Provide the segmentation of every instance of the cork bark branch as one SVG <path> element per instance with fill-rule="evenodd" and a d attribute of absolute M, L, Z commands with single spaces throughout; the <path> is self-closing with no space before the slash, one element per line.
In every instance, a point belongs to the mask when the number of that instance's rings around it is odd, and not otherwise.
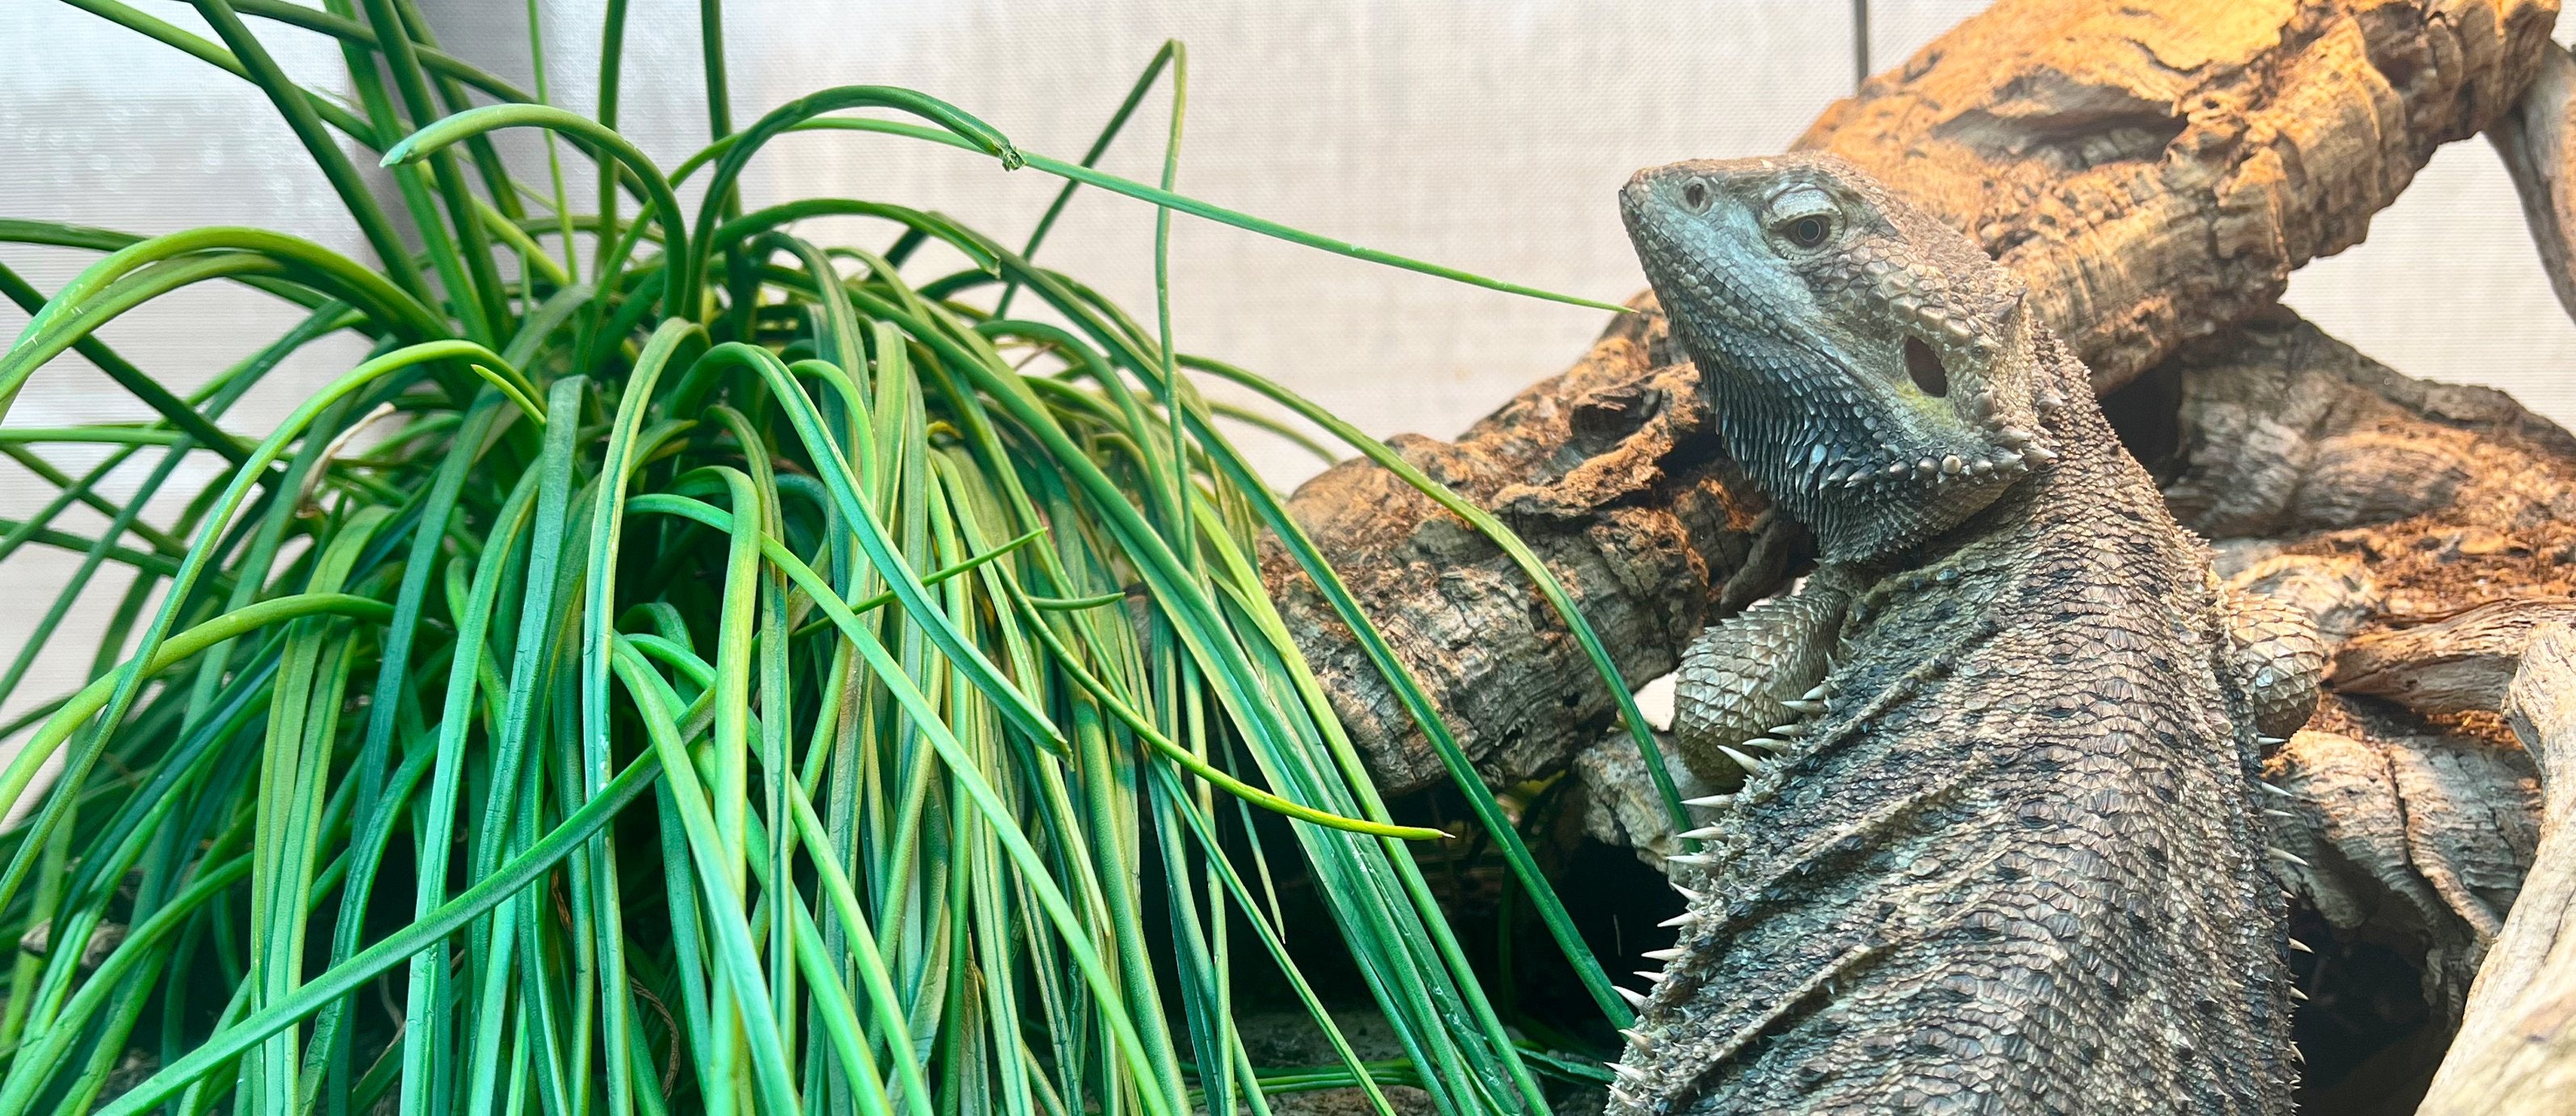
<path fill-rule="evenodd" d="M 2394 949 L 2416 966 L 2434 1019 L 2338 1096 L 2310 1096 L 2321 1110 L 2406 1111 L 2465 1011 L 2468 1029 L 2429 1111 L 2484 1111 L 2576 1072 L 2576 997 L 2510 997 L 2523 976 L 2477 977 L 2491 950 L 2540 987 L 2576 989 L 2576 947 L 2519 927 L 2565 916 L 2576 875 L 2559 809 L 2542 838 L 2539 758 L 2554 802 L 2576 784 L 2545 713 L 2576 695 L 2544 662 L 2576 589 L 2576 438 L 2491 390 L 2423 382 L 2376 364 L 2276 305 L 2290 270 L 2356 243 L 2439 145 L 2487 130 L 2518 179 L 2545 263 L 2574 314 L 2568 126 L 2576 62 L 2547 39 L 2557 11 L 2549 0 L 2003 0 L 1830 109 L 1798 143 L 1835 150 L 1966 229 L 2027 280 L 2040 309 L 2086 360 L 2124 439 L 2158 473 L 2177 518 L 2214 541 L 2223 577 L 2310 610 L 2339 652 L 2316 722 L 2270 759 L 2272 779 L 2289 790 L 2275 837 L 2306 863 L 2284 873 L 2328 947 Z M 1570 369 L 1521 393 L 1457 440 L 1396 439 L 1407 459 L 1502 516 L 1569 585 L 1632 686 L 1667 672 L 1698 628 L 1782 586 L 1806 558 L 1803 534 L 1770 517 L 1718 444 L 1690 367 L 1645 295 Z M 1381 470 L 1349 462 L 1302 487 L 1291 504 L 1432 696 L 1489 784 L 1556 773 L 1610 728 L 1610 695 L 1543 602 L 1496 549 Z M 1291 562 L 1270 553 L 1264 571 L 1353 736 L 1386 790 L 1400 793 L 1446 780 L 1442 768 Z M 2386 992 L 2321 982 L 2311 1012 L 2356 1012 Z M 2519 713 L 2528 754 L 2498 711 Z"/>
<path fill-rule="evenodd" d="M 2154 4 L 2005 0 L 1954 29 L 1826 112 L 1798 143 L 1836 151 L 1948 217 L 2026 278 L 2044 313 L 2084 358 L 2102 391 L 2124 384 L 2188 341 L 2210 335 L 2277 300 L 2294 268 L 2362 241 L 2372 215 L 2395 199 L 2440 144 L 2474 135 L 2512 106 L 2547 52 L 2557 5 L 2546 0 L 2166 0 Z"/>
<path fill-rule="evenodd" d="M 2465 1020 L 2419 1112 L 2429 1116 L 2527 1116 L 2567 1112 L 2576 1095 L 2576 820 L 2576 706 L 2576 629 L 2554 622 L 2532 640 L 2510 685 L 2505 707 L 2515 732 L 2539 763 L 2546 794 L 2539 847 L 2527 882 L 2470 993 Z"/>
<path fill-rule="evenodd" d="M 2545 269 L 2561 306 L 2576 317 L 2576 247 L 2569 238 L 2576 235 L 2576 138 L 2567 131 L 2576 125 L 2576 58 L 2563 48 L 2543 49 L 2540 66 L 2519 104 L 2492 125 L 2487 134 L 2513 179 Z"/>
<path fill-rule="evenodd" d="M 2105 392 L 2134 380 L 2181 348 L 2270 309 L 2292 267 L 2360 241 L 2371 215 L 2394 199 L 2440 143 L 2474 135 L 2508 110 L 2550 50 L 2551 0 L 2004 0 L 1828 110 L 1799 143 L 1832 148 L 1969 230 L 2025 278 L 2054 326 L 2075 341 Z M 1573 589 L 1632 686 L 1666 673 L 1693 631 L 1775 587 L 1800 556 L 1794 531 L 1756 537 L 1762 502 L 1729 466 L 1696 400 L 1693 375 L 1652 318 L 1619 321 L 1567 372 L 1527 389 L 1453 443 L 1406 435 L 1394 443 L 1412 462 L 1503 516 Z M 1507 560 L 1450 516 L 1367 463 L 1345 463 L 1302 487 L 1291 504 L 1438 705 L 1481 772 L 1497 786 L 1559 768 L 1610 721 L 1612 700 L 1561 626 Z M 1446 779 L 1428 746 L 1293 565 L 1272 553 L 1264 569 L 1355 739 L 1389 792 L 1414 790 Z"/>

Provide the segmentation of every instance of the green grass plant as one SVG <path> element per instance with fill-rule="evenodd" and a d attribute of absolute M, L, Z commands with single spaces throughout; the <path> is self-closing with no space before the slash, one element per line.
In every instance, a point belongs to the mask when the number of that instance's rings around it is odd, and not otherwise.
<path fill-rule="evenodd" d="M 0 1014 L 0 1113 L 527 1114 L 1268 1112 L 1270 1095 L 1351 1087 L 1385 1113 L 1387 1084 L 1419 1086 L 1442 1112 L 1543 1111 L 1546 1078 L 1601 1079 L 1583 1052 L 1543 1052 L 1508 1027 L 1408 847 L 1449 834 L 1394 821 L 1267 595 L 1255 547 L 1270 534 L 1320 587 L 1447 759 L 1470 806 L 1606 1021 L 1629 1017 L 1512 827 L 1392 651 L 1217 421 L 1247 422 L 1320 447 L 1291 424 L 1200 398 L 1183 370 L 1240 383 L 1400 472 L 1505 544 L 1607 669 L 1565 590 L 1501 526 L 1286 389 L 1173 346 L 1167 249 L 1173 213 L 1505 292 L 1586 303 L 1316 236 L 1174 193 L 1187 66 L 1176 44 L 1156 56 L 1082 160 L 1021 151 L 992 126 L 919 91 L 862 85 L 818 92 L 732 128 L 716 0 L 703 3 L 709 145 L 666 173 L 616 132 L 624 4 L 610 0 L 596 119 L 549 106 L 542 64 L 526 90 L 439 50 L 410 0 L 195 0 L 211 39 L 114 0 L 68 0 L 259 88 L 324 172 L 379 264 L 266 230 L 215 227 L 147 238 L 54 223 L 0 219 L 0 244 L 85 249 L 97 260 L 49 296 L 0 266 L 0 289 L 32 316 L 0 361 L 0 409 L 59 356 L 77 354 L 152 408 L 151 422 L 0 430 L 0 450 L 59 490 L 26 520 L 0 523 L 0 560 L 30 544 L 78 552 L 82 562 L 0 681 L 13 694 L 39 656 L 88 655 L 93 682 L 20 718 L 0 800 L 39 795 L 0 843 L 0 931 L 22 937 Z M 745 212 L 740 175 L 782 133 L 856 130 L 845 142 L 950 145 L 1065 181 L 1035 233 L 1014 249 L 928 209 L 810 197 Z M 174 393 L 98 338 L 99 326 L 188 286 L 239 283 L 302 308 L 302 323 L 200 387 Z M 1034 257 L 1078 186 L 1159 207 L 1151 325 Z M 1289 942 L 1276 880 L 1310 878 L 1355 977 L 1406 1056 L 1362 1061 Z M 226 411 L 301 349 L 350 334 L 370 352 L 260 438 L 227 432 Z M 1341 1059 L 1323 1067 L 1257 1064 L 1237 988 L 1256 969 L 1290 991 Z M 347 100 L 297 86 L 266 52 L 254 23 L 329 35 L 350 67 Z M 1158 185 L 1109 176 L 1093 166 L 1159 83 L 1173 106 Z M 94 650 L 54 634 L 109 565 L 134 575 Z M 791 230 L 826 214 L 883 221 L 875 246 L 817 246 Z M 203 454 L 225 466 L 166 523 L 142 511 Z M 490 139 L 503 128 L 544 132 L 544 178 L 517 178 Z M 385 207 L 347 150 L 378 152 L 401 206 Z M 105 447 L 105 462 L 75 474 L 45 454 L 76 443 Z M 118 499 L 101 482 L 129 466 L 144 479 Z M 588 163 L 595 187 L 577 208 L 566 180 Z M 66 527 L 75 507 L 109 520 L 95 535 Z"/>

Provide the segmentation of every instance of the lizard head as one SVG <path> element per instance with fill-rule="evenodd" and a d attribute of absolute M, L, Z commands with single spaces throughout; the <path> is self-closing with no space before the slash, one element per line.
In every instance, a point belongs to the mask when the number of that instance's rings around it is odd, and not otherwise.
<path fill-rule="evenodd" d="M 1771 498 L 1814 531 L 1825 559 L 1859 561 L 1895 553 L 1956 526 L 2053 455 L 2037 413 L 2046 397 L 2035 323 L 2018 280 L 1958 232 L 1907 203 L 1842 159 L 1816 152 L 1758 159 L 1684 162 L 1641 171 L 1621 191 L 1626 226 L 1674 331 L 1698 365 L 1728 450 Z"/>

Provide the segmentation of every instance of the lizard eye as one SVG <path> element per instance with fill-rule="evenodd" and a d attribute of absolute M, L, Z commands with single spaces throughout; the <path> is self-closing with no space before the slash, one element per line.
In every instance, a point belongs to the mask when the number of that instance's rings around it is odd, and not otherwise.
<path fill-rule="evenodd" d="M 1694 212 L 1705 212 L 1708 202 L 1708 190 L 1704 183 L 1695 180 L 1688 183 L 1683 187 L 1682 196 L 1685 206 Z"/>
<path fill-rule="evenodd" d="M 1771 234 L 1779 244 L 1796 251 L 1807 252 L 1823 247 L 1839 231 L 1841 212 L 1832 197 L 1814 187 L 1802 187 L 1785 192 L 1771 203 L 1768 224 Z"/>

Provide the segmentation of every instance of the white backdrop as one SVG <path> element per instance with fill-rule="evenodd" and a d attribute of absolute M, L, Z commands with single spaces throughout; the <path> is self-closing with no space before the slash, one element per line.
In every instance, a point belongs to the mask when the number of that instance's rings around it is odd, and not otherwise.
<path fill-rule="evenodd" d="M 1418 0 L 1286 5 L 1254 0 L 1086 0 L 1042 5 L 1001 0 L 735 0 L 727 45 L 736 125 L 808 90 L 859 82 L 915 86 L 978 114 L 1030 150 L 1077 158 L 1164 38 L 1187 42 L 1192 77 L 1179 183 L 1183 192 L 1332 236 L 1543 287 L 1617 300 L 1644 286 L 1611 206 L 1613 188 L 1643 164 L 1779 150 L 1854 79 L 1850 5 L 1816 0 Z M 52 0 L 0 0 L 0 216 L 69 220 L 151 234 L 214 222 L 279 227 L 364 255 L 336 200 L 255 90 L 206 66 Z M 1179 344 L 1271 374 L 1376 433 L 1455 433 L 1520 387 L 1569 363 L 1604 322 L 1599 312 L 1538 303 L 1382 269 L 1183 219 L 1173 230 L 1174 317 Z M 2406 372 L 2500 386 L 2563 423 L 2576 423 L 2576 330 L 2553 301 L 2494 153 L 2475 140 L 2446 149 L 2361 246 L 2295 276 L 2288 301 L 2324 327 Z M 749 205 L 818 193 L 934 207 L 1016 243 L 1052 196 L 1055 181 L 946 149 L 847 133 L 789 136 L 756 161 L 744 189 Z M 636 0 L 628 37 L 624 130 L 667 165 L 706 136 L 693 2 Z M 104 332 L 129 358 L 173 386 L 196 383 L 285 329 L 293 316 L 257 296 L 206 286 Z M 1041 258 L 1077 271 L 1144 317 L 1151 313 L 1151 209 L 1089 192 L 1069 212 Z M 520 0 L 422 0 L 448 48 L 523 81 L 529 68 Z M 5 421 L 30 426 L 149 414 L 101 377 L 66 363 L 39 374 Z M 559 104 L 588 112 L 597 71 L 597 3 L 543 0 L 550 75 Z M 31 548 L 0 566 L 0 667 L 34 625 L 72 559 Z M 1886 69 L 1979 5 L 1969 0 L 1874 0 L 1869 39 L 1875 68 Z M 353 355 L 341 344 L 312 353 L 225 419 L 231 429 L 259 432 Z M 317 36 L 254 22 L 289 69 L 321 89 L 345 89 L 337 49 Z M 1167 99 L 1155 97 L 1105 166 L 1141 180 L 1157 174 Z M 49 291 L 87 262 L 80 254 L 0 247 L 0 259 Z M 78 683 L 87 653 L 57 656 L 8 703 L 12 710 Z M 0 460 L 0 515 L 22 514 L 52 490 L 14 464 Z M 1261 463 L 1284 484 L 1315 467 L 1289 446 L 1260 444 Z M 813 222 L 806 235 L 881 243 L 882 227 Z M 133 0 L 157 17 L 201 29 L 185 4 Z M 103 577 L 75 626 L 122 588 Z M 13 336 L 25 315 L 0 306 L 0 331 Z"/>

